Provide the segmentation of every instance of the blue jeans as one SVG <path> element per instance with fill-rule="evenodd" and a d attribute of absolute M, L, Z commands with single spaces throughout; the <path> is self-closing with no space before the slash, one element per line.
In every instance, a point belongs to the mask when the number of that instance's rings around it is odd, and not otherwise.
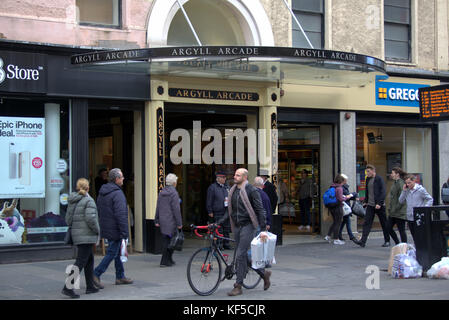
<path fill-rule="evenodd" d="M 342 232 L 345 225 L 347 226 L 347 231 L 350 239 L 351 241 L 354 237 L 353 233 L 352 232 L 351 227 L 350 214 L 345 216 L 344 215 L 342 223 L 340 227 L 339 233 L 339 237 L 341 240 L 342 236 Z"/>
<path fill-rule="evenodd" d="M 121 240 L 108 240 L 108 248 L 105 256 L 97 267 L 95 268 L 94 273 L 98 278 L 106 271 L 113 259 L 115 261 L 116 279 L 121 279 L 125 278 L 125 276 L 123 264 L 120 259 L 120 250 Z"/>

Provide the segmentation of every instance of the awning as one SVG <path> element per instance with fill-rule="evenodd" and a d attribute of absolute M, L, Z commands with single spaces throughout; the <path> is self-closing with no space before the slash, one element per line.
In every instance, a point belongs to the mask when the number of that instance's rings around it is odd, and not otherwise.
<path fill-rule="evenodd" d="M 202 78 L 264 82 L 276 82 L 294 84 L 346 87 L 364 86 L 369 83 L 375 82 L 375 75 L 385 75 L 385 62 L 373 57 L 352 53 L 315 49 L 280 47 L 235 46 L 195 46 L 191 47 L 172 47 L 101 51 L 75 55 L 71 57 L 71 63 L 74 67 L 109 72 L 143 73 L 155 76 Z"/>

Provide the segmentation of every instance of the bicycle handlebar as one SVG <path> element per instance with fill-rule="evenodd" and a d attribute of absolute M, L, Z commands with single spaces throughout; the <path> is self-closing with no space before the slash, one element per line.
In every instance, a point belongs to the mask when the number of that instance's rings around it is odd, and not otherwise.
<path fill-rule="evenodd" d="M 192 224 L 190 226 L 194 231 L 194 232 L 198 237 L 202 238 L 203 236 L 198 233 L 198 229 L 206 229 L 208 230 L 207 234 L 213 233 L 214 232 L 220 237 L 224 237 L 224 235 L 219 233 L 217 228 L 221 228 L 221 226 L 213 224 L 208 225 L 204 226 L 196 226 Z"/>

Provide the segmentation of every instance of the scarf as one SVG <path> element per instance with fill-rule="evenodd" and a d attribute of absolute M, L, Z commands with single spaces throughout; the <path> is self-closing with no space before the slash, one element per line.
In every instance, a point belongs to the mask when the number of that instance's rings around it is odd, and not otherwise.
<path fill-rule="evenodd" d="M 244 206 L 250 216 L 250 218 L 255 229 L 259 229 L 259 224 L 254 210 L 249 199 L 246 191 L 246 187 L 248 183 L 248 181 L 246 181 L 242 184 L 242 188 L 240 190 L 240 195 Z M 230 190 L 229 195 L 229 203 L 228 210 L 231 226 L 232 232 L 234 233 L 235 228 L 235 224 L 232 218 L 232 197 L 234 192 L 237 187 L 236 183 Z"/>

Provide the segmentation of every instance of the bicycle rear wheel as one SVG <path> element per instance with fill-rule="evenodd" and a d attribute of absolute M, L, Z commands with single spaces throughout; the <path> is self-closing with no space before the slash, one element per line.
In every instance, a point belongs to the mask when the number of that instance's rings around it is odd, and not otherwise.
<path fill-rule="evenodd" d="M 219 285 L 221 278 L 222 270 L 222 266 L 217 255 L 212 253 L 209 247 L 197 249 L 190 259 L 187 266 L 187 277 L 190 286 L 195 293 L 202 296 L 210 295 L 215 292 Z"/>
<path fill-rule="evenodd" d="M 244 279 L 243 280 L 243 287 L 247 289 L 252 289 L 256 287 L 259 284 L 262 279 L 255 269 L 254 269 L 249 265 L 247 269 L 247 273 Z"/>

